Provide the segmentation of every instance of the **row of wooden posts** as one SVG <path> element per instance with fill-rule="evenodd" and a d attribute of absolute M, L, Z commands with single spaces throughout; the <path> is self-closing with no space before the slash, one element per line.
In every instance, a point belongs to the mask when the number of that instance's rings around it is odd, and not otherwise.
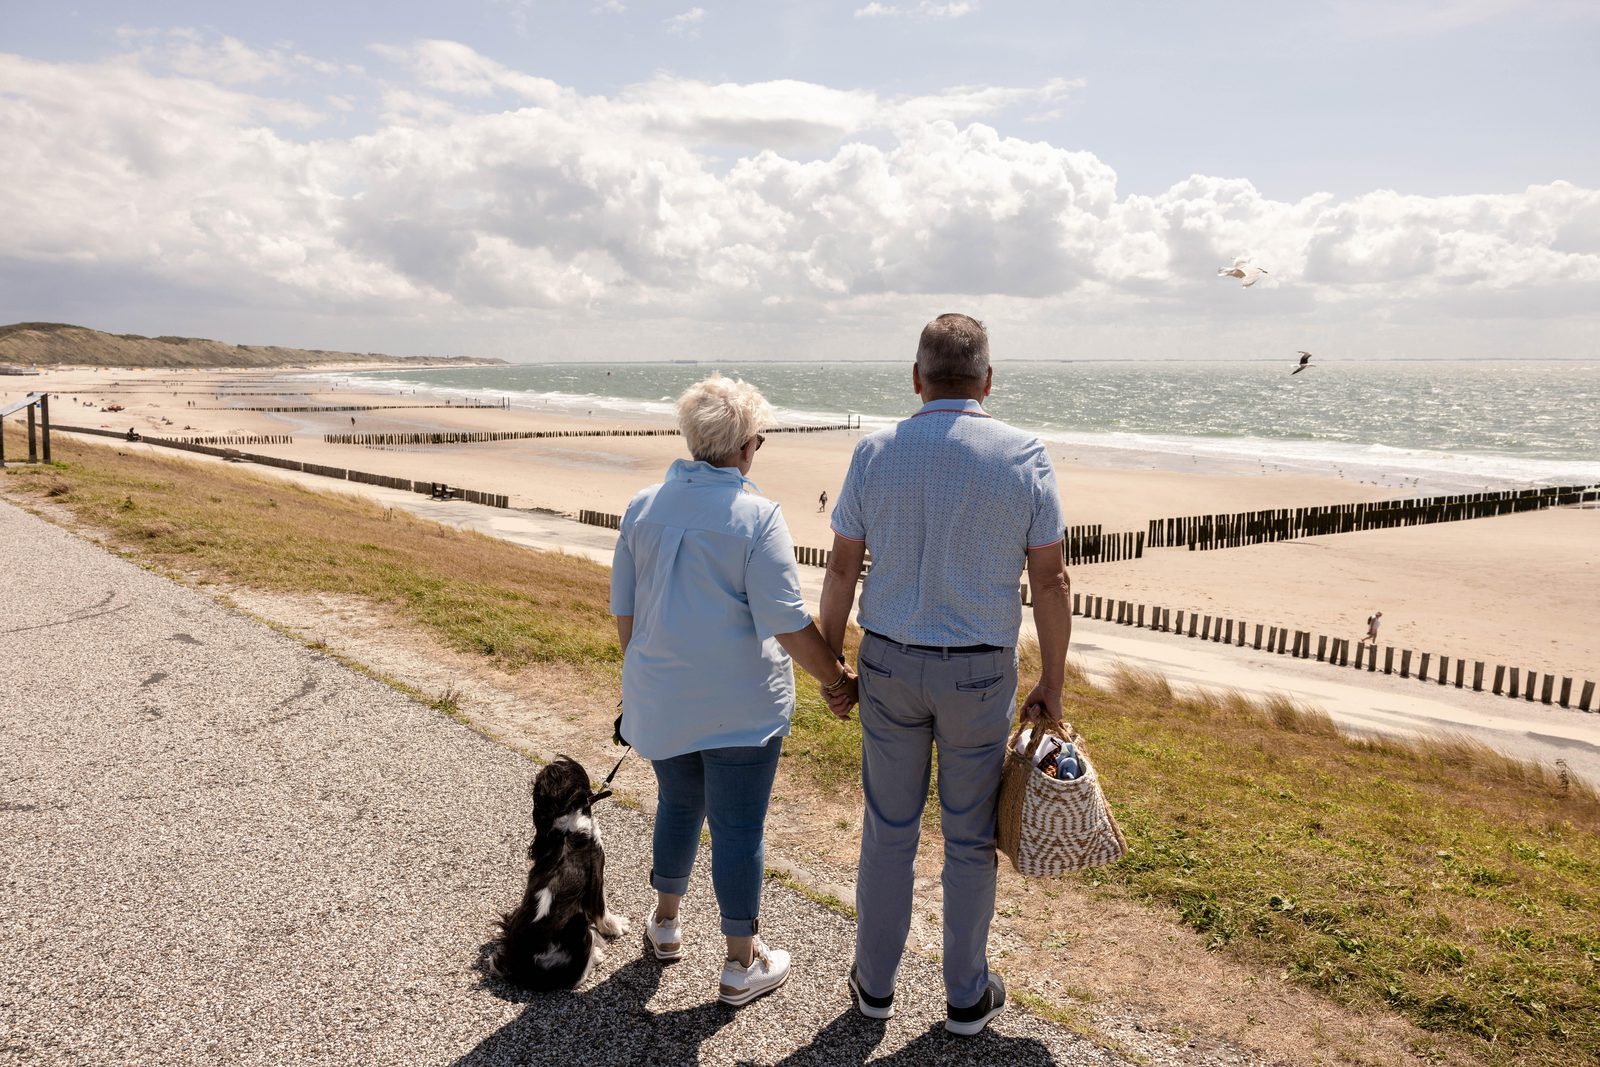
<path fill-rule="evenodd" d="M 371 433 L 352 434 L 348 433 L 323 434 L 323 443 L 368 446 L 421 445 L 437 445 L 539 439 L 679 436 L 679 429 L 654 428 L 650 429 L 614 429 L 535 431 L 515 431 Z M 815 433 L 855 428 L 851 425 L 833 425 L 778 427 L 763 431 L 767 433 Z"/>
<path fill-rule="evenodd" d="M 280 457 L 241 452 L 234 448 L 194 443 L 184 439 L 143 436 L 139 439 L 145 443 L 233 460 L 251 462 L 272 467 L 428 495 L 438 499 L 460 499 L 497 508 L 509 508 L 509 496 L 446 485 L 432 481 L 415 480 L 340 468 Z M 96 428 L 57 426 L 59 430 L 126 440 L 125 432 Z"/>
<path fill-rule="evenodd" d="M 369 405 L 342 405 L 199 407 L 190 410 L 217 410 L 243 412 L 296 413 L 364 412 L 369 411 L 419 409 L 445 409 L 498 410 L 507 407 L 506 403 L 488 404 L 474 401 L 470 402 L 434 404 Z"/>
<path fill-rule="evenodd" d="M 1305 659 L 1315 659 L 1333 666 L 1378 672 L 1378 645 L 1353 641 L 1284 627 L 1254 624 L 1253 639 L 1247 622 L 1074 592 L 1072 610 L 1074 615 L 1184 636 Z M 1574 678 L 1496 664 L 1490 677 L 1489 666 L 1482 661 L 1383 646 L 1382 672 L 1404 678 L 1416 677 L 1419 681 L 1482 691 L 1566 708 L 1574 706 Z M 431 495 L 436 499 L 458 499 L 500 508 L 509 508 L 508 496 L 466 489 L 431 481 L 418 481 L 262 455 L 175 438 L 145 437 L 147 443 L 330 477 Z M 1600 711 L 1595 704 L 1596 682 L 1586 679 L 1577 684 L 1576 707 L 1583 712 Z M 579 512 L 579 522 L 618 530 L 622 516 L 585 509 Z M 826 567 L 830 554 L 828 550 L 796 545 L 796 559 L 799 564 Z M 61 430 L 124 439 L 124 433 L 96 428 L 57 426 Z M 1024 583 L 1019 589 L 1024 604 L 1031 604 L 1030 588 Z M 1089 538 L 1088 528 L 1078 528 L 1081 538 Z"/>
<path fill-rule="evenodd" d="M 1190 516 L 1150 520 L 1146 534 L 1149 548 L 1186 547 L 1191 551 L 1224 548 L 1314 536 L 1482 518 L 1580 503 L 1595 488 L 1591 486 L 1553 486 L 1545 487 L 1312 507 Z"/>
<path fill-rule="evenodd" d="M 1142 534 L 1101 534 L 1099 526 L 1068 527 L 1063 544 L 1063 551 L 1069 565 L 1138 557 L 1142 553 L 1143 541 Z M 803 546 L 795 546 L 796 561 L 801 565 L 827 567 L 831 550 Z M 579 513 L 579 522 L 614 529 L 619 529 L 620 515 L 582 509 Z"/>
<path fill-rule="evenodd" d="M 1563 676 L 1464 658 L 1383 646 L 1381 667 L 1378 645 L 1278 626 L 1248 624 L 1241 620 L 1074 592 L 1072 608 L 1073 615 L 1166 633 L 1326 663 L 1331 666 L 1394 675 L 1404 678 L 1509 697 L 1588 712 L 1600 710 L 1595 702 L 1596 682 Z M 1021 588 L 1023 604 L 1031 604 L 1031 595 L 1026 583 Z"/>
<path fill-rule="evenodd" d="M 1145 545 L 1145 533 L 1133 532 L 1105 534 L 1099 524 L 1067 527 L 1064 533 L 1063 552 L 1067 565 L 1072 566 L 1142 558 Z"/>
<path fill-rule="evenodd" d="M 175 440 L 190 444 L 213 445 L 263 445 L 294 444 L 293 435 L 279 434 L 259 435 L 190 436 L 175 438 L 161 438 L 162 441 Z"/>
<path fill-rule="evenodd" d="M 1491 675 L 1485 662 L 1384 646 L 1380 669 L 1378 645 L 1283 627 L 1256 623 L 1253 628 L 1242 620 L 1074 592 L 1071 612 L 1078 616 L 1304 659 L 1313 659 L 1334 666 L 1389 674 L 1447 686 L 1502 695 L 1566 707 L 1576 706 L 1583 711 L 1595 710 L 1595 681 L 1582 681 L 1574 698 L 1575 679 L 1495 664 Z M 831 552 L 817 547 L 795 546 L 797 563 L 826 568 Z M 578 521 L 612 529 L 619 528 L 621 516 L 584 509 Z M 1026 582 L 1019 587 L 1024 605 L 1033 603 Z"/>

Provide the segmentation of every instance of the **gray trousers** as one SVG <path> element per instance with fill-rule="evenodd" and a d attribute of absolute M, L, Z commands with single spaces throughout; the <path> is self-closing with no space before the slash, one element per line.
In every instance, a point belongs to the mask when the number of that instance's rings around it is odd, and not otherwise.
<path fill-rule="evenodd" d="M 994 909 L 996 869 L 996 801 L 1018 682 L 1015 649 L 962 655 L 913 650 L 868 633 L 863 639 L 858 658 L 865 816 L 856 893 L 858 920 L 855 964 L 861 985 L 870 996 L 892 996 L 912 916 L 915 859 L 930 778 L 932 749 L 937 748 L 940 822 L 944 842 L 943 889 L 943 973 L 948 1003 L 967 1008 L 979 1000 L 988 985 L 987 940 Z"/>

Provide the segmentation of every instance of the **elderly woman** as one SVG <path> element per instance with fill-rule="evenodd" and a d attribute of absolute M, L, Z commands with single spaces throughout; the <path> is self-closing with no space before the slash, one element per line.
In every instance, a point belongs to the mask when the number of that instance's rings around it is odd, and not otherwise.
<path fill-rule="evenodd" d="M 679 907 L 696 856 L 702 824 L 709 821 L 712 844 L 712 879 L 728 949 L 718 999 L 739 1006 L 777 988 L 788 977 L 789 953 L 766 947 L 757 935 L 764 866 L 764 823 L 783 739 L 789 732 L 795 697 L 791 656 L 833 695 L 845 690 L 852 675 L 816 629 L 801 597 L 791 537 L 777 504 L 760 496 L 747 478 L 773 411 L 755 387 L 715 374 L 688 389 L 678 401 L 679 424 L 693 460 L 675 460 L 664 482 L 639 492 L 623 516 L 612 570 L 611 605 L 624 651 L 622 733 L 653 764 L 658 784 L 651 883 L 658 895 L 645 935 L 658 959 L 677 959 L 682 953 Z"/>

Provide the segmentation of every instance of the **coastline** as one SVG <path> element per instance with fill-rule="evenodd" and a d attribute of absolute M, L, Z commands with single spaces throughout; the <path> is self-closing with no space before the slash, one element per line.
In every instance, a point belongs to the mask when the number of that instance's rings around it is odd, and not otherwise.
<path fill-rule="evenodd" d="M 1314 538 L 1207 552 L 1163 549 L 1137 560 L 1072 568 L 1075 586 L 1093 593 L 1359 637 L 1368 613 L 1384 611 L 1383 641 L 1566 674 L 1592 675 L 1600 657 L 1600 635 L 1579 623 L 1600 599 L 1600 510 L 1563 509 L 1490 519 Z M 47 369 L 42 376 L 0 380 L 0 398 L 43 389 L 59 395 L 51 410 L 56 424 L 102 426 L 168 436 L 295 434 L 295 444 L 252 446 L 251 451 L 407 478 L 440 481 L 510 496 L 512 507 L 620 513 L 634 492 L 660 479 L 683 447 L 677 437 L 565 438 L 438 446 L 366 447 L 322 444 L 321 433 L 651 428 L 671 426 L 667 418 L 569 410 L 422 408 L 340 413 L 243 412 L 206 393 L 293 390 L 284 405 L 409 404 L 430 399 L 321 380 L 331 367 L 313 371 L 204 369 L 133 372 L 86 368 Z M 1101 523 L 1107 531 L 1142 530 L 1149 518 L 1378 500 L 1412 493 L 1332 476 L 1219 467 L 1194 456 L 1190 470 L 1128 466 L 1126 456 L 1051 446 L 1071 524 Z M 835 495 L 861 431 L 774 435 L 750 475 L 763 494 L 781 503 L 797 544 L 825 549 L 833 540 L 817 496 Z M 273 396 L 239 397 L 233 403 L 272 407 Z M 114 400 L 125 404 L 122 412 L 105 413 L 99 407 Z"/>

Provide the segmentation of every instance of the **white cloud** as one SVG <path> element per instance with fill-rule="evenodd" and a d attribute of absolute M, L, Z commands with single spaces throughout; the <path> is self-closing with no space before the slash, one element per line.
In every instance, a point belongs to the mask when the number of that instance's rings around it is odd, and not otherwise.
<path fill-rule="evenodd" d="M 694 7 L 686 11 L 663 20 L 669 33 L 690 38 L 698 36 L 698 27 L 704 21 L 706 14 L 705 9 L 698 7 Z"/>
<path fill-rule="evenodd" d="M 933 0 L 922 0 L 914 5 L 885 4 L 875 0 L 854 11 L 855 18 L 908 17 L 938 20 L 959 18 L 977 11 L 978 5 L 967 0 L 956 0 L 940 3 Z"/>
<path fill-rule="evenodd" d="M 137 42 L 128 53 L 97 64 L 47 63 L 0 55 L 0 137 L 11 149 L 0 163 L 0 261 L 127 271 L 176 287 L 204 285 L 248 305 L 265 302 L 403 320 L 543 315 L 623 324 L 632 318 L 773 324 L 821 314 L 866 321 L 956 299 L 984 302 L 1024 321 L 1205 319 L 1218 309 L 1281 323 L 1289 316 L 1423 316 L 1451 306 L 1451 327 L 1470 318 L 1475 301 L 1502 317 L 1519 314 L 1592 321 L 1600 267 L 1600 191 L 1557 181 L 1506 194 L 1424 197 L 1379 191 L 1352 198 L 1267 199 L 1249 180 L 1195 175 L 1154 196 L 1119 195 L 1115 171 L 1092 153 L 1001 134 L 1007 116 L 1061 103 L 1081 84 L 1058 80 L 1033 88 L 968 87 L 908 98 L 792 81 L 710 84 L 663 74 L 603 97 L 510 69 L 451 41 L 382 48 L 402 78 L 329 101 L 367 132 L 345 137 L 302 133 L 318 116 L 299 104 L 235 87 L 237 50 L 225 40 L 175 66 Z M 1271 281 L 1247 292 L 1214 277 L 1214 268 L 1242 254 L 1271 269 Z M 226 73 L 197 77 L 213 61 Z"/>

